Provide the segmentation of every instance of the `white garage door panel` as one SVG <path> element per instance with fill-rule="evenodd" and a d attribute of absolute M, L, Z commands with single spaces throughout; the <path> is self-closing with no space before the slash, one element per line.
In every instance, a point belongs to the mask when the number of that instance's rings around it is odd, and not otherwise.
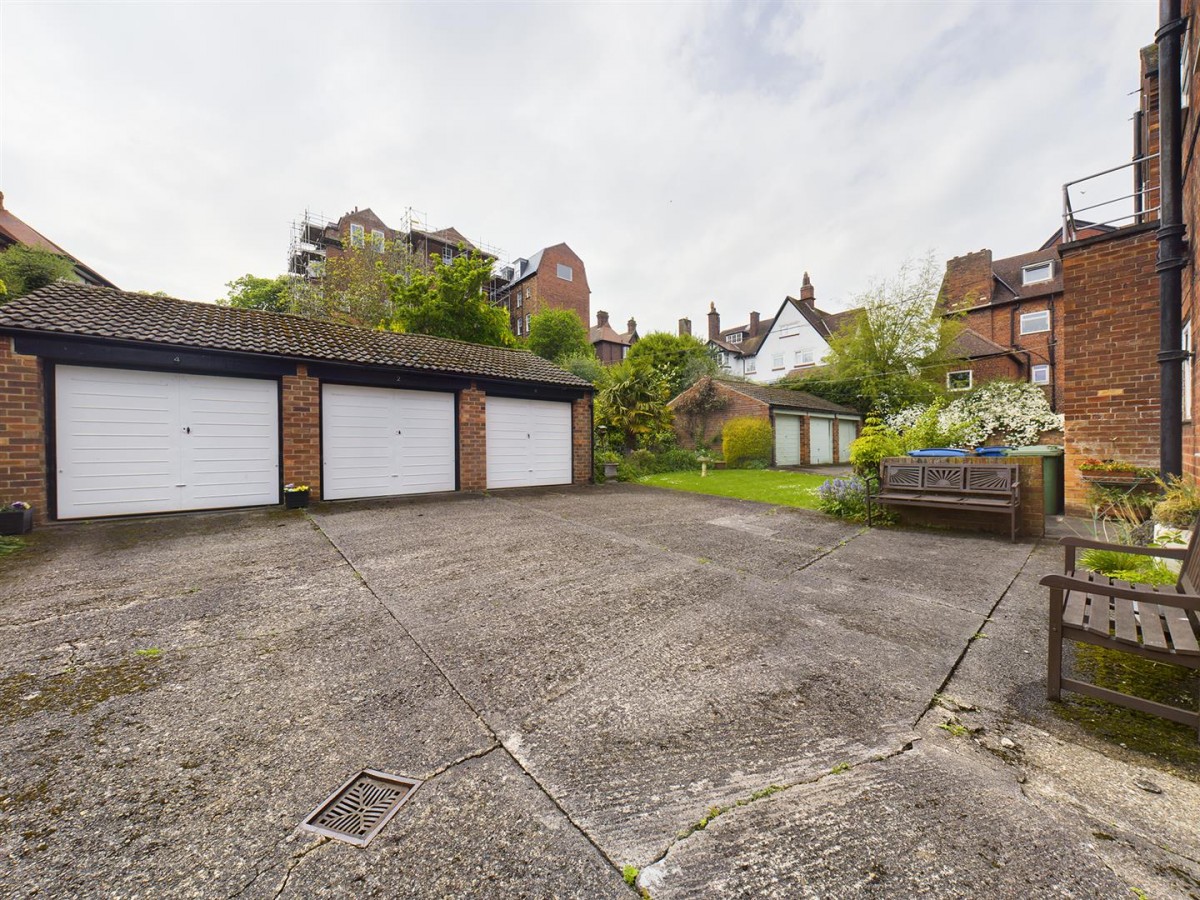
<path fill-rule="evenodd" d="M 322 392 L 324 497 L 331 500 L 455 490 L 455 455 L 454 396 L 450 393 L 336 385 L 325 385 Z"/>
<path fill-rule="evenodd" d="M 832 450 L 833 443 L 832 436 L 833 421 L 829 419 L 810 417 L 809 421 L 810 431 L 810 463 L 814 465 L 826 465 L 833 463 Z"/>
<path fill-rule="evenodd" d="M 775 421 L 775 464 L 779 466 L 795 466 L 801 464 L 801 418 L 796 416 L 776 414 Z"/>
<path fill-rule="evenodd" d="M 278 389 L 275 381 L 109 369 L 61 366 L 55 369 L 58 516 L 70 518 L 278 503 Z"/>
<path fill-rule="evenodd" d="M 566 402 L 487 397 L 486 406 L 487 484 L 491 488 L 543 485 L 568 484 L 572 481 L 572 449 L 571 404 Z"/>
<path fill-rule="evenodd" d="M 838 424 L 839 432 L 839 462 L 850 462 L 850 447 L 857 435 L 857 422 L 850 420 L 839 420 Z"/>

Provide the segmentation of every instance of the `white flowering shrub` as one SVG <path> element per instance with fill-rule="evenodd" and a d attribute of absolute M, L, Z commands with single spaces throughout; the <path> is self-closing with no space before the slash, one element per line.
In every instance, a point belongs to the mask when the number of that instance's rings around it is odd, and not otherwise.
<path fill-rule="evenodd" d="M 885 420 L 888 427 L 902 434 L 913 429 L 927 428 L 935 410 L 937 432 L 959 435 L 961 444 L 978 447 L 994 436 L 1011 445 L 1024 445 L 1037 441 L 1042 432 L 1062 429 L 1063 417 L 1052 412 L 1041 388 L 1028 382 L 992 381 L 982 385 L 944 407 L 921 405 L 910 407 L 893 414 Z"/>

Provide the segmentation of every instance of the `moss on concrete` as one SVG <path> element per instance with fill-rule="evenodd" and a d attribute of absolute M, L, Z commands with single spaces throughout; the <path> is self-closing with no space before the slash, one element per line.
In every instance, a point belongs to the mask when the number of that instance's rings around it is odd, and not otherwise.
<path fill-rule="evenodd" d="M 53 675 L 37 675 L 25 672 L 17 672 L 0 679 L 0 727 L 42 712 L 68 712 L 73 715 L 83 713 L 114 697 L 149 691 L 161 681 L 157 657 L 135 656 L 111 665 L 93 668 L 78 667 Z"/>

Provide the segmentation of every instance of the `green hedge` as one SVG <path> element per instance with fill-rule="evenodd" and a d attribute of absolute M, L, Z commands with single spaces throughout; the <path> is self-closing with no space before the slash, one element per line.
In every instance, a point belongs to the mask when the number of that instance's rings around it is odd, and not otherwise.
<path fill-rule="evenodd" d="M 723 454 L 729 468 L 745 468 L 754 464 L 765 466 L 770 464 L 772 456 L 774 439 L 770 423 L 767 419 L 747 417 L 730 420 L 724 427 L 722 435 Z"/>

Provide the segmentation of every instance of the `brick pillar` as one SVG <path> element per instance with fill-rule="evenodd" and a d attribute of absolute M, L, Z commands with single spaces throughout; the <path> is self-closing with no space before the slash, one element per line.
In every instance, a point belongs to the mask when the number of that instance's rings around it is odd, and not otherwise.
<path fill-rule="evenodd" d="M 283 483 L 309 484 L 314 498 L 321 496 L 320 421 L 320 385 L 318 379 L 309 376 L 305 365 L 299 364 L 295 374 L 282 377 Z"/>
<path fill-rule="evenodd" d="M 46 446 L 44 386 L 38 358 L 15 354 L 12 338 L 0 338 L 0 506 L 15 501 L 29 502 L 34 508 L 35 521 L 44 522 L 49 516 L 46 478 Z"/>
<path fill-rule="evenodd" d="M 594 474 L 592 438 L 592 395 L 589 394 L 572 402 L 573 472 L 573 484 L 591 484 Z"/>
<path fill-rule="evenodd" d="M 463 491 L 481 491 L 487 488 L 486 442 L 486 394 L 472 382 L 470 388 L 460 391 L 458 406 L 459 446 L 459 488 Z"/>

